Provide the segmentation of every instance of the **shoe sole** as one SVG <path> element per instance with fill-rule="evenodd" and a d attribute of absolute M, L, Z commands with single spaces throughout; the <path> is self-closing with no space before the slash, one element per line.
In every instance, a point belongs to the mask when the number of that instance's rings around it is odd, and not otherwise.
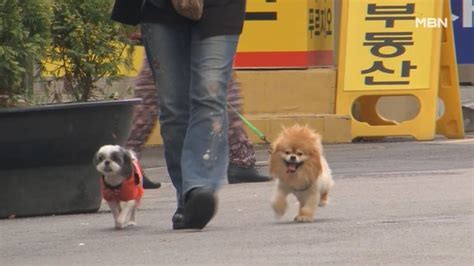
<path fill-rule="evenodd" d="M 194 191 L 189 199 L 185 206 L 185 228 L 198 229 L 203 229 L 212 218 L 214 216 L 216 207 L 216 200 L 213 192 L 207 191 Z"/>
<path fill-rule="evenodd" d="M 188 228 L 184 222 L 176 222 L 178 223 L 173 223 L 173 230 L 177 230 L 188 229 Z"/>

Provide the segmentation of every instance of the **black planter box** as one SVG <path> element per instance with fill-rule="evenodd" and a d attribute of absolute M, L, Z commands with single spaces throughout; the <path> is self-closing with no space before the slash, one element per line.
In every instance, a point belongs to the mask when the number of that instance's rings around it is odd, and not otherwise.
<path fill-rule="evenodd" d="M 128 136 L 132 122 L 134 105 L 140 103 L 141 99 L 128 99 L 130 100 L 77 103 L 50 105 L 28 108 L 18 108 L 0 109 L 0 194 L 0 218 L 41 215 L 87 212 L 93 212 L 99 209 L 101 200 L 99 176 L 92 164 L 92 158 L 99 147 L 106 144 L 123 144 Z"/>

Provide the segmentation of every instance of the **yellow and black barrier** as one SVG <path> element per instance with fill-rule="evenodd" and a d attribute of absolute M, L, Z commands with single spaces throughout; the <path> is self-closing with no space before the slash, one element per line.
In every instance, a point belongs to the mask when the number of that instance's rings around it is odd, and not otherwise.
<path fill-rule="evenodd" d="M 333 50 L 334 23 L 333 0 L 248 0 L 246 8 L 246 17 L 243 32 L 240 39 L 235 62 L 235 68 L 304 68 L 333 65 Z"/>
<path fill-rule="evenodd" d="M 246 17 L 243 32 L 240 39 L 234 64 L 235 69 L 257 69 L 261 68 L 274 69 L 290 68 L 295 69 L 304 69 L 314 67 L 334 65 L 334 25 L 336 18 L 333 9 L 333 0 L 248 0 L 246 10 Z M 144 54 L 143 47 L 138 46 L 134 52 L 133 61 L 134 70 L 127 70 L 124 66 L 120 71 L 126 76 L 132 77 L 138 74 Z"/>

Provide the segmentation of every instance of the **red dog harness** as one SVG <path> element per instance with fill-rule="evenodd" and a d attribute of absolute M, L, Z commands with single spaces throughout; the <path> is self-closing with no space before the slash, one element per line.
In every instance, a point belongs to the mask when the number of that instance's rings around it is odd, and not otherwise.
<path fill-rule="evenodd" d="M 119 186 L 113 187 L 105 183 L 103 175 L 101 179 L 102 190 L 102 194 L 103 198 L 107 201 L 124 201 L 137 200 L 137 204 L 138 204 L 144 192 L 143 185 L 143 173 L 139 165 L 137 160 L 133 160 L 132 164 L 133 166 L 132 174 L 121 184 Z"/>

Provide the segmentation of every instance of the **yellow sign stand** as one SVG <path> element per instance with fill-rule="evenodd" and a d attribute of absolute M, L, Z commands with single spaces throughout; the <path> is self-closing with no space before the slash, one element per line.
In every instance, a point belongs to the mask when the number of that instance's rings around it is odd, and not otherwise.
<path fill-rule="evenodd" d="M 449 0 L 445 0 L 444 3 L 445 16 L 449 17 L 448 27 L 443 30 L 441 48 L 441 63 L 439 89 L 439 96 L 443 101 L 445 106 L 445 110 L 444 114 L 437 122 L 436 132 L 450 138 L 464 138 L 464 128 L 461 103 L 460 99 L 459 78 L 455 53 L 454 34 L 451 19 L 451 10 Z"/>
<path fill-rule="evenodd" d="M 409 3 L 404 0 L 391 0 L 390 3 L 373 0 L 342 1 L 342 12 L 339 65 L 336 108 L 336 114 L 352 115 L 352 137 L 412 136 L 419 140 L 432 140 L 437 132 L 449 138 L 460 138 L 464 137 L 456 62 L 449 0 L 420 0 Z M 418 115 L 412 120 L 401 122 L 387 120 L 378 113 L 376 106 L 379 99 L 388 96 L 413 96 L 418 99 L 420 107 Z M 444 115 L 437 121 L 438 96 L 444 103 Z M 358 115 L 352 112 L 358 108 Z"/>

